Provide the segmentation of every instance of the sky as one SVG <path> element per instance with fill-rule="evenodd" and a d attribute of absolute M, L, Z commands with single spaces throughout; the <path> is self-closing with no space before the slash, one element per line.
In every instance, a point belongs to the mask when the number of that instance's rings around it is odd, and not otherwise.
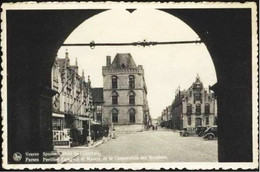
<path fill-rule="evenodd" d="M 71 62 L 71 66 L 75 64 L 75 58 L 77 58 L 80 74 L 83 69 L 86 77 L 89 74 L 92 87 L 103 87 L 102 66 L 106 65 L 106 56 L 110 54 L 112 61 L 117 53 L 131 53 L 134 60 L 137 65 L 143 65 L 145 75 L 145 79 L 148 90 L 148 101 L 152 118 L 156 118 L 160 116 L 162 111 L 171 104 L 174 99 L 176 90 L 179 86 L 181 90 L 189 88 L 198 74 L 206 88 L 210 85 L 214 85 L 217 81 L 215 69 L 210 55 L 204 43 L 199 44 L 187 44 L 159 45 L 146 47 L 136 46 L 100 47 L 91 48 L 86 46 L 78 47 L 80 46 L 69 47 L 63 46 L 58 50 L 58 58 L 64 58 L 66 49 L 68 50 Z M 86 20 L 71 33 L 64 43 L 89 43 L 93 41 L 96 43 L 123 43 L 143 41 L 189 41 L 200 40 L 199 36 L 185 23 L 176 17 L 164 12 L 154 9 L 146 8 L 138 9 L 131 13 L 123 9 L 112 9 L 101 13 Z"/>

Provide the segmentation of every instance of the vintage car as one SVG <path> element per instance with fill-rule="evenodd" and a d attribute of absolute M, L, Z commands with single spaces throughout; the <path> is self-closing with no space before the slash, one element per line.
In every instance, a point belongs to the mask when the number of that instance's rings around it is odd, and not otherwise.
<path fill-rule="evenodd" d="M 196 129 L 196 133 L 199 137 L 203 136 L 204 132 L 210 127 L 206 126 L 197 126 Z"/>
<path fill-rule="evenodd" d="M 196 135 L 196 131 L 195 128 L 185 128 L 180 132 L 180 136 L 187 137 L 187 136 Z"/>
<path fill-rule="evenodd" d="M 217 126 L 214 126 L 210 127 L 204 132 L 203 137 L 205 139 L 212 140 L 218 137 Z"/>

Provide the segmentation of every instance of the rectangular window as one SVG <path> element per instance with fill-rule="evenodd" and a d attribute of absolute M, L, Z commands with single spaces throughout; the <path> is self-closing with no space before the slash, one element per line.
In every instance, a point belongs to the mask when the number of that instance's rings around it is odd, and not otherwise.
<path fill-rule="evenodd" d="M 102 121 L 102 114 L 97 114 L 97 121 L 100 122 Z"/>
<path fill-rule="evenodd" d="M 211 106 L 207 105 L 205 107 L 205 114 L 210 114 L 210 107 Z"/>
<path fill-rule="evenodd" d="M 194 96 L 195 101 L 200 101 L 201 99 L 201 98 L 200 94 L 196 93 Z"/>
<path fill-rule="evenodd" d="M 214 125 L 217 125 L 217 117 L 215 117 L 214 120 Z"/>
<path fill-rule="evenodd" d="M 61 130 L 61 119 L 57 118 L 53 118 L 52 120 L 52 124 L 53 130 Z"/>
<path fill-rule="evenodd" d="M 207 115 L 206 120 L 206 125 L 209 125 L 209 117 Z"/>
<path fill-rule="evenodd" d="M 130 75 L 132 76 L 129 76 L 129 87 L 130 89 L 134 89 L 135 87 L 135 80 L 134 76 Z"/>
<path fill-rule="evenodd" d="M 113 77 L 112 78 L 112 88 L 115 89 L 117 88 L 117 77 L 115 76 Z"/>
<path fill-rule="evenodd" d="M 201 113 L 201 106 L 200 105 L 196 105 L 196 115 L 200 115 Z"/>
<path fill-rule="evenodd" d="M 101 114 L 102 112 L 102 106 L 97 106 L 97 114 Z"/>

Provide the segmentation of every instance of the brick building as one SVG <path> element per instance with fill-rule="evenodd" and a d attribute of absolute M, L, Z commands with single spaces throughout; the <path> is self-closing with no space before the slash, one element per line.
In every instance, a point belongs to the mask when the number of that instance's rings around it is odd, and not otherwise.
<path fill-rule="evenodd" d="M 106 66 L 102 66 L 103 84 L 103 94 L 104 98 L 103 113 L 103 124 L 113 124 L 115 130 L 119 132 L 138 131 L 143 131 L 147 126 L 151 124 L 151 118 L 149 112 L 147 97 L 147 89 L 144 76 L 144 68 L 140 65 L 136 65 L 131 54 L 127 53 L 120 53 L 115 56 L 111 64 L 111 57 L 107 56 Z"/>

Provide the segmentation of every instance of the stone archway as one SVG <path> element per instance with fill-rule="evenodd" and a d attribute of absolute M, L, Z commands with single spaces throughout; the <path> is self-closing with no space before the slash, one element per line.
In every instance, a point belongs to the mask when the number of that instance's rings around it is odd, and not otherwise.
<path fill-rule="evenodd" d="M 105 10 L 47 10 L 41 11 L 7 10 L 7 71 L 8 75 L 7 79 L 8 89 L 8 155 L 10 163 L 13 152 L 34 151 L 47 151 L 52 149 L 51 138 L 51 99 L 52 95 L 51 86 L 51 69 L 58 49 L 74 28 L 90 17 Z M 233 10 L 221 9 L 209 10 L 189 9 L 181 10 L 166 9 L 162 10 L 179 18 L 188 24 L 200 37 L 207 47 L 212 57 L 215 67 L 218 79 L 218 83 L 212 87 L 218 97 L 219 157 L 219 161 L 244 162 L 252 161 L 252 96 L 251 92 L 252 88 L 251 67 L 251 13 L 250 9 Z"/>

